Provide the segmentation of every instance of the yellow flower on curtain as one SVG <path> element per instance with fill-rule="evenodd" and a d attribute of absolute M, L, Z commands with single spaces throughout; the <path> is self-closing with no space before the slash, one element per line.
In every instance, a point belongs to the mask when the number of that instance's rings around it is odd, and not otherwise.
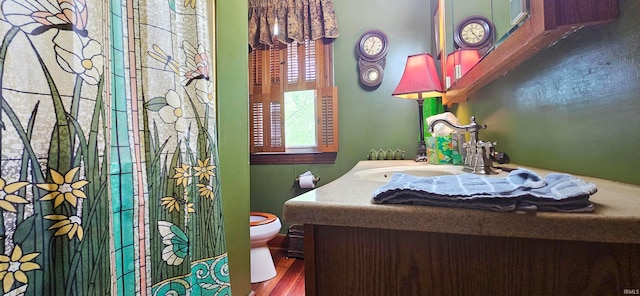
<path fill-rule="evenodd" d="M 191 8 L 195 8 L 196 4 L 196 0 L 185 0 L 184 2 L 184 6 L 186 7 L 191 6 Z"/>
<path fill-rule="evenodd" d="M 7 184 L 5 180 L 0 177 L 0 207 L 6 211 L 17 212 L 16 207 L 11 203 L 23 204 L 30 203 L 25 199 L 17 195 L 13 194 L 14 193 L 29 184 L 28 182 L 16 182 Z"/>
<path fill-rule="evenodd" d="M 194 175 L 195 177 L 199 177 L 199 180 L 205 179 L 208 180 L 215 175 L 214 171 L 213 170 L 217 167 L 214 165 L 209 165 L 208 163 L 210 159 L 211 158 L 208 158 L 203 161 L 199 160 L 200 159 L 197 160 L 198 164 L 197 166 L 192 166 L 195 171 Z"/>
<path fill-rule="evenodd" d="M 195 212 L 194 205 L 193 203 L 187 203 L 186 206 L 187 213 L 193 213 Z"/>
<path fill-rule="evenodd" d="M 43 217 L 49 220 L 60 221 L 47 228 L 50 230 L 58 229 L 53 235 L 56 236 L 67 235 L 70 241 L 75 235 L 79 240 L 83 240 L 83 229 L 81 225 L 82 221 L 80 217 L 73 215 L 68 217 L 64 215 L 47 215 Z"/>
<path fill-rule="evenodd" d="M 76 207 L 78 197 L 79 198 L 86 198 L 85 194 L 81 189 L 90 182 L 85 180 L 80 180 L 73 182 L 74 178 L 80 167 L 73 168 L 63 176 L 62 174 L 52 169 L 50 171 L 52 179 L 54 183 L 50 183 L 34 184 L 38 187 L 51 192 L 40 199 L 41 201 L 54 200 L 54 208 L 57 208 L 65 200 L 70 203 L 74 207 Z"/>
<path fill-rule="evenodd" d="M 161 205 L 164 205 L 165 207 L 169 212 L 170 213 L 174 211 L 180 211 L 180 203 L 184 203 L 187 213 L 191 213 L 195 212 L 194 207 L 193 209 L 194 204 L 186 202 L 186 200 L 181 200 L 171 196 L 169 196 L 161 198 L 162 202 Z"/>
<path fill-rule="evenodd" d="M 191 172 L 191 168 L 190 166 L 186 164 L 182 164 L 181 167 L 178 167 L 174 168 L 176 172 L 176 173 L 173 178 L 176 179 L 176 182 L 186 188 L 190 181 L 190 177 L 192 177 Z"/>
<path fill-rule="evenodd" d="M 16 281 L 26 284 L 29 282 L 25 272 L 40 269 L 40 265 L 31 261 L 39 255 L 39 253 L 22 254 L 22 248 L 16 244 L 10 256 L 0 255 L 0 280 L 2 280 L 3 290 L 5 293 L 9 292 Z"/>
<path fill-rule="evenodd" d="M 205 184 L 196 184 L 197 187 L 199 187 L 198 192 L 199 192 L 201 196 L 211 198 L 209 199 L 214 199 L 214 191 L 211 185 Z"/>
<path fill-rule="evenodd" d="M 160 204 L 165 206 L 165 207 L 170 213 L 174 211 L 180 211 L 179 200 L 172 196 L 168 196 L 161 198 L 162 203 Z"/>

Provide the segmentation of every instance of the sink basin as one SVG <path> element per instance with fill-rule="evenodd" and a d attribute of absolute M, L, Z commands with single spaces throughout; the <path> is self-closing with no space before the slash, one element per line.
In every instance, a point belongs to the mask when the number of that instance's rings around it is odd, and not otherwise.
<path fill-rule="evenodd" d="M 358 179 L 370 181 L 387 182 L 390 180 L 394 173 L 400 173 L 423 177 L 459 174 L 463 173 L 461 166 L 445 165 L 425 165 L 423 166 L 399 166 L 362 170 L 354 174 Z"/>

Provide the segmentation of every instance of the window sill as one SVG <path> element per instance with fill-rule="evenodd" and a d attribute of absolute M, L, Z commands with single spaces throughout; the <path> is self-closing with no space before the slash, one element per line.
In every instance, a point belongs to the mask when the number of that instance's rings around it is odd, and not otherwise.
<path fill-rule="evenodd" d="M 338 152 L 264 152 L 259 153 L 250 153 L 250 165 L 262 165 L 285 164 L 334 164 Z"/>

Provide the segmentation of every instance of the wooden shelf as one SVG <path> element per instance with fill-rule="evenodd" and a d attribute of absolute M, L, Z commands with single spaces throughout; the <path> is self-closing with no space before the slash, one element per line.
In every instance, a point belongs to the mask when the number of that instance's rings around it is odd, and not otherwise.
<path fill-rule="evenodd" d="M 584 26 L 604 23 L 618 18 L 618 0 L 600 0 L 596 1 L 586 0 L 529 0 L 529 7 L 530 18 L 490 53 L 486 56 L 450 88 L 446 92 L 443 98 L 443 103 L 450 106 L 454 103 L 465 102 L 470 95 L 494 80 L 502 76 L 543 49 L 555 43 Z"/>

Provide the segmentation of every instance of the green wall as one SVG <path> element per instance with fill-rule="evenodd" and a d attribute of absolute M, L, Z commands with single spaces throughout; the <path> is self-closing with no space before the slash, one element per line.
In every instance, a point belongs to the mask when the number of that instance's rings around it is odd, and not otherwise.
<path fill-rule="evenodd" d="M 219 0 L 216 3 L 217 33 L 217 59 L 218 119 L 220 166 L 220 177 L 222 181 L 222 197 L 225 220 L 227 249 L 229 257 L 229 266 L 233 295 L 247 295 L 251 292 L 249 251 L 250 247 L 249 234 L 249 190 L 247 185 L 249 181 L 248 148 L 248 58 L 247 47 L 248 29 L 247 15 L 248 5 L 247 1 Z"/>
<path fill-rule="evenodd" d="M 459 113 L 476 115 L 477 120 L 488 125 L 488 129 L 481 131 L 480 137 L 485 140 L 498 141 L 498 149 L 507 152 L 515 163 L 620 181 L 640 185 L 640 152 L 640 63 L 640 17 L 640 0 L 620 0 L 620 19 L 604 25 L 586 27 L 535 56 L 517 68 L 472 96 L 469 102 L 458 106 Z"/>
<path fill-rule="evenodd" d="M 403 72 L 407 56 L 431 50 L 432 26 L 432 16 L 428 0 L 399 0 L 391 2 L 387 0 L 373 0 L 369 1 L 334 1 L 340 34 L 334 43 L 334 64 L 335 80 L 339 90 L 339 132 L 340 150 L 335 164 L 329 165 L 251 165 L 251 210 L 271 212 L 282 218 L 283 203 L 287 200 L 303 192 L 295 186 L 295 177 L 309 170 L 321 178 L 319 185 L 325 184 L 339 177 L 355 165 L 359 160 L 364 160 L 369 150 L 373 148 L 399 148 L 406 151 L 406 156 L 412 158 L 415 154 L 418 141 L 418 107 L 415 101 L 399 99 L 391 96 Z M 356 43 L 361 34 L 370 29 L 380 29 L 387 34 L 390 44 L 382 83 L 376 90 L 364 90 L 359 86 L 357 67 Z M 284 222 L 281 232 L 285 233 L 289 223 Z"/>

